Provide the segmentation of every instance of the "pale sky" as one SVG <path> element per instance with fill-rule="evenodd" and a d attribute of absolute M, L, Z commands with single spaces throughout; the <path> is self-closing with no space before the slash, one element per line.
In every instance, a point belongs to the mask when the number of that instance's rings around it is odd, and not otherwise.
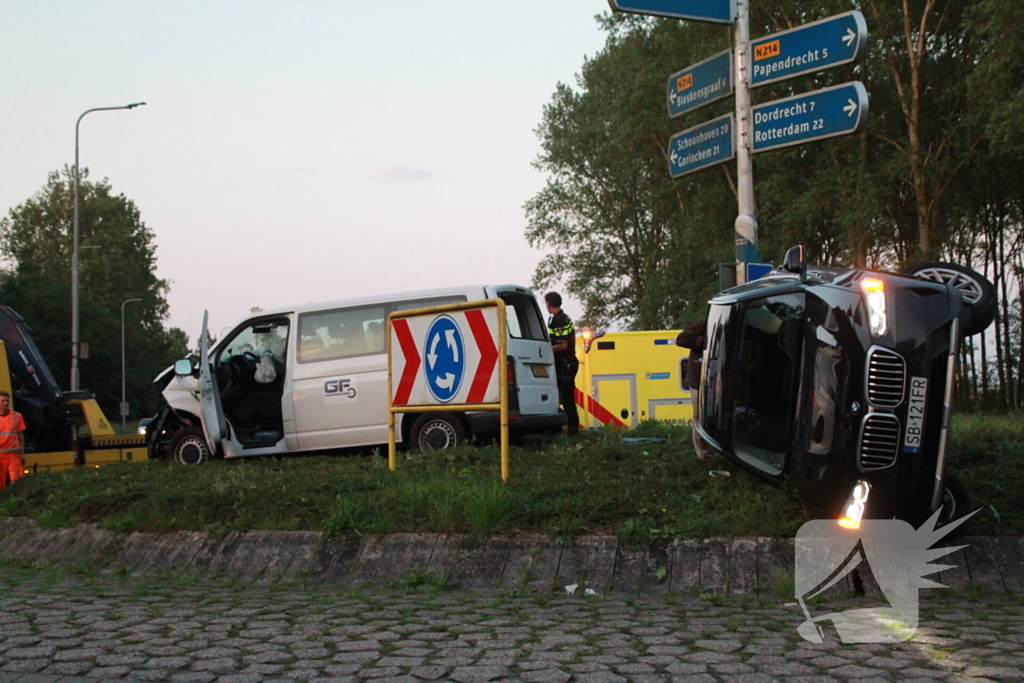
<path fill-rule="evenodd" d="M 3 0 L 0 16 L 0 210 L 4 214 L 42 189 L 49 172 L 73 164 L 75 121 L 84 110 L 146 101 L 134 111 L 92 112 L 81 121 L 80 160 L 94 179 L 108 178 L 114 190 L 134 200 L 157 245 L 158 275 L 171 281 L 169 323 L 197 339 L 204 307 L 209 309 L 213 334 L 243 318 L 253 306 L 267 308 L 380 293 L 468 284 L 529 284 L 542 253 L 526 245 L 523 204 L 544 185 L 544 176 L 530 165 L 541 149 L 534 132 L 558 82 L 573 83 L 585 60 L 605 44 L 593 16 L 609 10 L 605 0 L 276 1 Z"/>

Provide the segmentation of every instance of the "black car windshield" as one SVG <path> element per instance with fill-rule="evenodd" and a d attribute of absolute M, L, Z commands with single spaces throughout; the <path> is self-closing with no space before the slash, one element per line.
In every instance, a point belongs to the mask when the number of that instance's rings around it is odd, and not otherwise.
<path fill-rule="evenodd" d="M 735 389 L 733 408 L 733 451 L 740 459 L 772 475 L 782 474 L 785 458 L 793 439 L 800 357 L 801 335 L 805 310 L 805 294 L 782 294 L 744 303 L 737 355 L 732 360 L 734 375 L 729 379 Z"/>
<path fill-rule="evenodd" d="M 727 339 L 732 307 L 728 305 L 712 305 L 708 313 L 708 321 L 706 331 L 707 338 L 700 399 L 702 403 L 701 412 L 701 423 L 708 432 L 721 442 L 728 424 L 728 415 L 724 414 L 723 403 L 725 399 L 724 375 L 719 372 L 720 367 L 728 367 L 730 358 Z"/>

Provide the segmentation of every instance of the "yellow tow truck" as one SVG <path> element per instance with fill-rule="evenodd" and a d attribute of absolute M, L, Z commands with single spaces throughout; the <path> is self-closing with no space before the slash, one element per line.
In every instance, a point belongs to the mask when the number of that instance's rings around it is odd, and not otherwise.
<path fill-rule="evenodd" d="M 123 461 L 140 461 L 148 459 L 144 435 L 118 435 L 95 400 L 87 391 L 62 392 L 40 352 L 25 321 L 11 307 L 0 305 L 0 389 L 11 395 L 12 408 L 23 415 L 26 425 L 26 444 L 25 465 L 26 473 L 66 469 L 77 466 L 94 466 Z"/>

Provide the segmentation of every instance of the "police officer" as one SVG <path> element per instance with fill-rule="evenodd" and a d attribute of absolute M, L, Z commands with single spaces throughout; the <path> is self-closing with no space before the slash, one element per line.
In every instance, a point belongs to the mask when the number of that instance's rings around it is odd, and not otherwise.
<path fill-rule="evenodd" d="M 551 316 L 548 324 L 555 361 L 556 375 L 559 393 L 559 400 L 567 417 L 568 434 L 574 435 L 578 432 L 579 420 L 575 399 L 575 378 L 579 365 L 575 351 L 575 327 L 573 321 L 561 308 L 563 298 L 556 292 L 548 292 L 545 296 L 546 307 Z"/>

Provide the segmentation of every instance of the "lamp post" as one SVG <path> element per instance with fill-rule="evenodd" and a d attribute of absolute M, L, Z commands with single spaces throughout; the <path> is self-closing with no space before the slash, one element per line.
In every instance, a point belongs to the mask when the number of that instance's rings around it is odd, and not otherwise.
<path fill-rule="evenodd" d="M 79 187 L 80 183 L 79 160 L 79 126 L 85 115 L 95 111 L 130 109 L 147 104 L 144 101 L 123 106 L 95 108 L 87 110 L 80 115 L 76 123 L 75 138 L 74 197 L 73 232 L 72 277 L 72 358 L 70 384 L 70 390 L 74 392 L 79 390 L 79 363 L 80 351 L 79 328 Z"/>
<path fill-rule="evenodd" d="M 127 409 L 126 394 L 125 348 L 125 305 L 132 302 L 141 302 L 142 298 L 134 298 L 123 301 L 121 305 L 121 359 L 122 381 L 122 390 L 121 395 L 122 399 L 120 409 L 122 421 L 122 429 L 126 424 Z"/>

